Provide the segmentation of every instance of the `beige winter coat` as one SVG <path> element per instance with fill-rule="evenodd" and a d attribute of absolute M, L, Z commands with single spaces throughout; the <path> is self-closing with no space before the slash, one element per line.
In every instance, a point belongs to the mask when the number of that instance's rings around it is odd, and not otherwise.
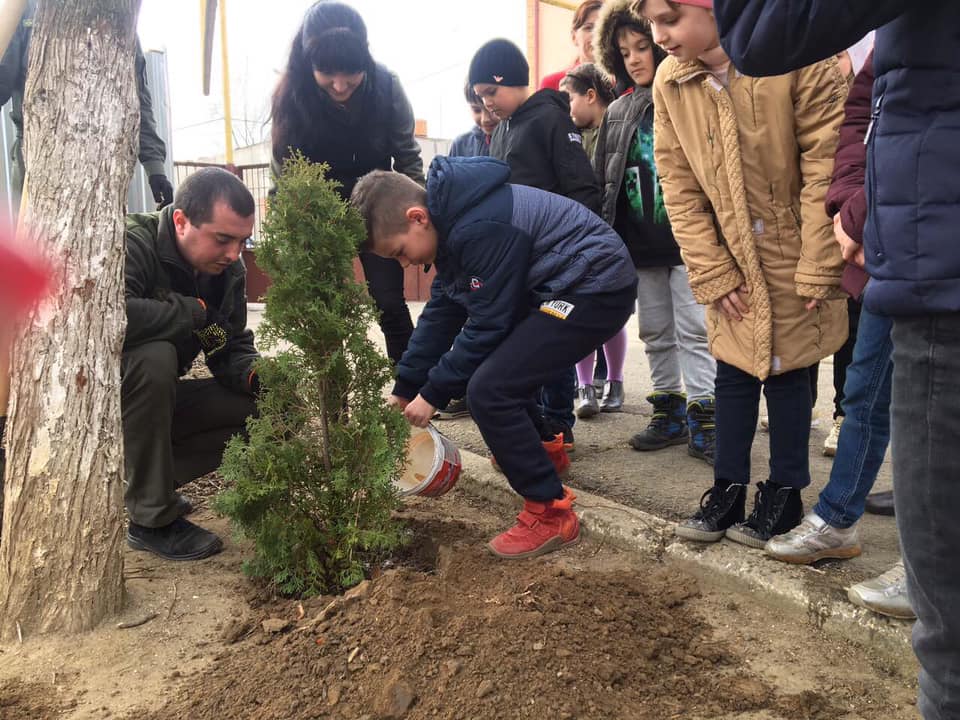
<path fill-rule="evenodd" d="M 681 63 L 671 56 L 660 65 L 654 85 L 655 159 L 673 232 L 681 248 L 695 299 L 706 306 L 710 351 L 717 358 L 761 379 L 810 365 L 840 349 L 847 337 L 846 297 L 839 287 L 843 261 L 824 207 L 848 87 L 833 58 L 786 75 L 766 78 L 743 77 L 731 65 L 728 89 L 700 62 Z M 742 321 L 731 321 L 711 304 L 746 282 L 750 312 Z M 824 300 L 817 309 L 808 312 L 803 305 L 811 298 Z"/>

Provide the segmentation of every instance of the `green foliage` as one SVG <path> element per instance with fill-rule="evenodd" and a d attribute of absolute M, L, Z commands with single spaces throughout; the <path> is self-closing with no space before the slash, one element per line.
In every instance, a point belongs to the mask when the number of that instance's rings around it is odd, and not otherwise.
<path fill-rule="evenodd" d="M 262 347 L 280 349 L 276 356 L 262 359 L 257 367 L 264 390 L 258 403 L 259 417 L 248 421 L 249 441 L 235 437 L 226 450 L 221 471 L 231 486 L 216 499 L 216 508 L 230 518 L 241 534 L 254 540 L 256 556 L 245 565 L 249 574 L 271 580 L 282 593 L 308 595 L 333 592 L 363 579 L 365 560 L 399 544 L 401 534 L 389 517 L 398 500 L 391 481 L 402 471 L 409 428 L 400 413 L 383 405 L 382 388 L 391 378 L 390 364 L 366 335 L 376 312 L 363 287 L 353 280 L 352 263 L 365 232 L 361 217 L 335 193 L 336 183 L 324 179 L 325 166 L 313 165 L 299 156 L 287 161 L 263 227 L 263 239 L 257 249 L 257 261 L 272 278 L 260 335 Z"/>

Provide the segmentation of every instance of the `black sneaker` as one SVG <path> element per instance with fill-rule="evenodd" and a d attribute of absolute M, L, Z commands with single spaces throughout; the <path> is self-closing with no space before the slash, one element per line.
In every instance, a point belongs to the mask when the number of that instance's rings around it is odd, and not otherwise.
<path fill-rule="evenodd" d="M 731 526 L 742 522 L 745 514 L 745 504 L 747 492 L 747 485 L 730 483 L 725 489 L 715 485 L 706 491 L 701 498 L 699 510 L 690 518 L 679 523 L 675 529 L 675 534 L 682 538 L 703 542 L 715 542 L 720 540 Z"/>
<path fill-rule="evenodd" d="M 451 420 L 470 416 L 470 412 L 465 398 L 450 400 L 446 406 L 435 413 L 434 419 L 445 420 Z"/>
<path fill-rule="evenodd" d="M 754 548 L 763 549 L 768 541 L 774 536 L 787 533 L 801 523 L 804 513 L 800 490 L 778 485 L 770 481 L 758 483 L 754 509 L 746 521 L 729 528 L 726 532 L 726 537 L 731 540 Z"/>
<path fill-rule="evenodd" d="M 215 534 L 197 526 L 181 517 L 166 526 L 159 528 L 150 528 L 130 522 L 126 540 L 132 549 L 149 551 L 165 559 L 178 561 L 199 560 L 213 555 L 221 551 L 223 546 L 221 539 Z"/>

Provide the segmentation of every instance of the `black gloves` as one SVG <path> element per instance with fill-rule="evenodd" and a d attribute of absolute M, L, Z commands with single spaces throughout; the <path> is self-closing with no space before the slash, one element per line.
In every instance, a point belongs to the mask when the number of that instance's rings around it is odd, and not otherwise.
<path fill-rule="evenodd" d="M 231 335 L 231 328 L 229 319 L 216 308 L 207 306 L 203 301 L 198 299 L 206 310 L 206 325 L 194 332 L 200 342 L 202 348 L 208 358 L 214 355 L 224 348 Z"/>
<path fill-rule="evenodd" d="M 173 202 L 173 186 L 164 174 L 155 174 L 149 176 L 148 180 L 154 199 L 158 205 L 157 210 L 162 209 Z"/>

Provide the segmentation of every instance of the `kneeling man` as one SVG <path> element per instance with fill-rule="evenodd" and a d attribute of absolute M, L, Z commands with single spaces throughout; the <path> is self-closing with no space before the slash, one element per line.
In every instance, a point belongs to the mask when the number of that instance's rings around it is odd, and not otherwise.
<path fill-rule="evenodd" d="M 127 326 L 122 359 L 122 400 L 126 478 L 125 503 L 129 518 L 128 545 L 173 560 L 198 560 L 222 550 L 220 538 L 184 519 L 191 507 L 176 488 L 219 467 L 226 441 L 245 430 L 245 419 L 256 411 L 255 395 L 260 385 L 252 366 L 258 357 L 252 332 L 247 327 L 245 268 L 239 256 L 254 226 L 255 201 L 238 177 L 220 168 L 205 168 L 187 178 L 180 186 L 172 204 L 160 212 L 131 215 L 127 217 L 125 283 Z M 213 379 L 182 379 L 202 349 Z"/>

